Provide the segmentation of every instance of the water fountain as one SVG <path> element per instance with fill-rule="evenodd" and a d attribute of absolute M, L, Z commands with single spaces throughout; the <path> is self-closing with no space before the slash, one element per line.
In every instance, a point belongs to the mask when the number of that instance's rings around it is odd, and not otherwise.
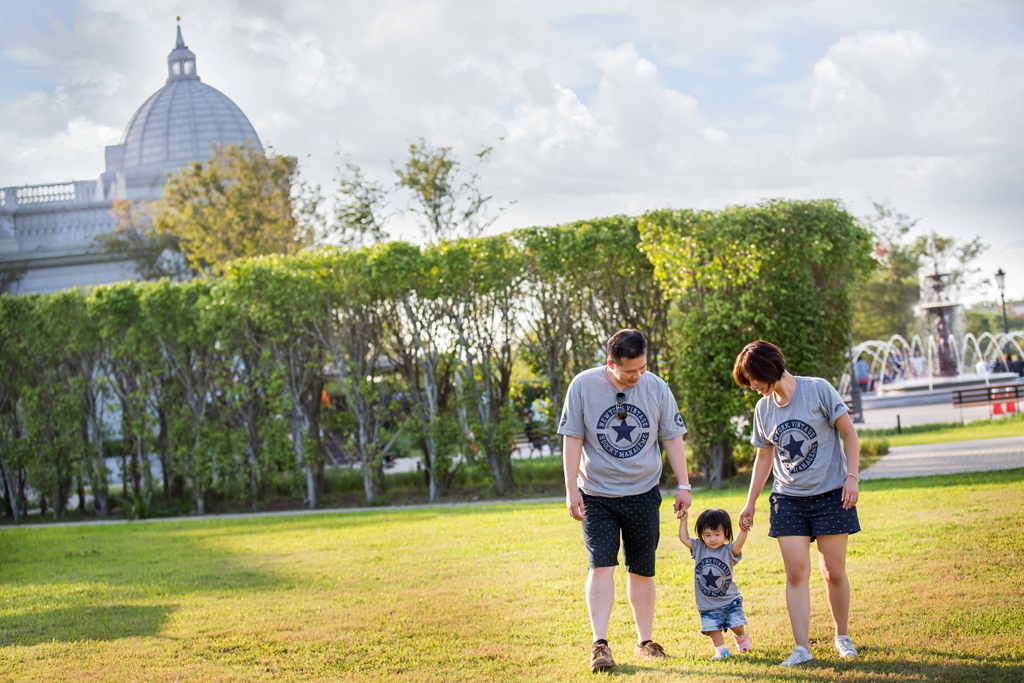
<path fill-rule="evenodd" d="M 962 305 L 945 297 L 945 273 L 939 273 L 937 269 L 925 278 L 920 310 L 932 333 L 913 335 L 909 341 L 901 335 L 894 335 L 887 340 L 869 340 L 852 348 L 853 359 L 863 358 L 868 362 L 874 398 L 897 395 L 909 396 L 936 392 L 942 395 L 953 389 L 974 386 L 986 386 L 1011 382 L 1019 379 L 1016 373 L 1009 371 L 1003 361 L 1004 353 L 1024 357 L 1024 331 L 993 334 L 986 332 L 978 336 L 962 332 Z M 851 379 L 847 374 L 841 381 L 841 390 L 848 393 Z"/>
<path fill-rule="evenodd" d="M 901 335 L 894 335 L 887 340 L 870 340 L 853 347 L 853 357 L 867 360 L 875 394 L 879 396 L 915 392 L 931 391 L 1010 382 L 1019 379 L 1016 373 L 1006 371 L 1002 357 L 1007 353 L 1024 358 L 1024 331 L 994 334 L 986 332 L 978 336 L 968 332 L 959 340 L 953 333 L 939 339 L 936 335 L 914 335 L 909 341 Z M 849 375 L 843 377 L 842 390 L 849 391 Z"/>

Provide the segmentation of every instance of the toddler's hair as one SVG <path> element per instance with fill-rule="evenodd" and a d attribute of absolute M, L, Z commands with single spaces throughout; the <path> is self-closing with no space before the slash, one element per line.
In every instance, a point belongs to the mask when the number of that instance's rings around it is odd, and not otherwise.
<path fill-rule="evenodd" d="M 731 519 L 728 513 L 722 509 L 708 509 L 701 513 L 698 517 L 695 524 L 695 534 L 700 539 L 705 531 L 713 531 L 721 528 L 724 532 L 727 543 L 733 541 L 733 531 Z"/>

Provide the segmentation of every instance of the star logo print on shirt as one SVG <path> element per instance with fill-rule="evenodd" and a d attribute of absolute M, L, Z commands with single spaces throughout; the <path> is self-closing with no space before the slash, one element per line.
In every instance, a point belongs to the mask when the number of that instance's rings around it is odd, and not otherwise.
<path fill-rule="evenodd" d="M 600 446 L 610 455 L 619 459 L 631 458 L 644 451 L 652 437 L 654 426 L 644 411 L 627 401 L 617 405 L 613 397 L 608 408 L 603 412 L 596 423 L 597 440 Z M 619 414 L 625 414 L 625 419 L 620 418 Z"/>
<path fill-rule="evenodd" d="M 792 474 L 808 469 L 814 463 L 818 449 L 818 443 L 816 431 L 811 425 L 798 419 L 784 421 L 778 425 L 771 439 L 776 446 L 776 456 L 784 469 Z"/>

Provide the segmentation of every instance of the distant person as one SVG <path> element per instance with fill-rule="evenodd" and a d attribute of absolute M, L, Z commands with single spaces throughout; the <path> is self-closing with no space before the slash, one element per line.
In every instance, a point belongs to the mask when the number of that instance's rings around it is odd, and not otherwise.
<path fill-rule="evenodd" d="M 920 348 L 915 349 L 911 358 L 910 363 L 913 376 L 919 378 L 925 376 L 926 359 L 923 356 Z"/>
<path fill-rule="evenodd" d="M 979 359 L 975 365 L 975 373 L 980 376 L 988 375 L 990 370 L 989 365 L 983 358 Z"/>
<path fill-rule="evenodd" d="M 1015 356 L 1011 356 L 1011 365 L 1010 363 L 1011 372 L 1015 372 L 1019 377 L 1024 377 L 1024 361 L 1021 357 Z"/>
<path fill-rule="evenodd" d="M 695 563 L 694 576 L 694 591 L 697 608 L 701 618 L 701 632 L 710 638 L 714 647 L 713 661 L 726 660 L 730 655 L 723 636 L 726 629 L 733 632 L 737 651 L 743 653 L 752 649 L 749 637 L 745 631 L 747 620 L 742 606 L 743 600 L 733 576 L 733 568 L 742 558 L 742 549 L 748 533 L 741 528 L 734 541 L 731 518 L 725 510 L 709 509 L 699 514 L 695 526 L 696 538 L 690 538 L 687 527 L 688 511 L 683 509 L 678 512 L 680 540 L 690 551 Z"/>
<path fill-rule="evenodd" d="M 615 591 L 614 575 L 621 538 L 627 575 L 626 592 L 634 617 L 638 640 L 633 653 L 638 658 L 663 658 L 668 656 L 652 636 L 655 607 L 655 558 L 660 536 L 660 521 L 662 458 L 658 443 L 660 439 L 678 484 L 673 511 L 686 511 L 692 503 L 683 437 L 687 430 L 668 383 L 646 370 L 646 342 L 639 330 L 627 329 L 617 332 L 607 343 L 607 364 L 579 373 L 570 383 L 558 431 L 564 437 L 563 458 L 567 506 L 570 517 L 581 522 L 589 569 L 585 592 L 593 639 L 589 666 L 595 672 L 616 666 L 607 639 Z"/>
<path fill-rule="evenodd" d="M 770 537 L 777 538 L 785 566 L 787 607 L 796 647 L 781 665 L 787 667 L 813 660 L 809 647 L 810 609 L 810 544 L 816 541 L 819 561 L 834 626 L 835 646 L 841 658 L 854 657 L 858 654 L 849 635 L 850 587 L 846 567 L 848 537 L 860 530 L 856 507 L 859 496 L 859 440 L 845 402 L 826 379 L 793 376 L 786 368 L 785 357 L 777 347 L 762 340 L 746 345 L 735 361 L 733 375 L 735 382 L 762 395 L 754 409 L 752 443 L 757 449 L 747 501 L 739 517 L 740 529 L 749 531 L 753 525 L 756 502 L 770 474 L 775 474 L 770 501 Z"/>
<path fill-rule="evenodd" d="M 869 391 L 870 368 L 866 360 L 862 357 L 858 357 L 855 366 L 857 377 L 857 382 L 861 393 Z"/>

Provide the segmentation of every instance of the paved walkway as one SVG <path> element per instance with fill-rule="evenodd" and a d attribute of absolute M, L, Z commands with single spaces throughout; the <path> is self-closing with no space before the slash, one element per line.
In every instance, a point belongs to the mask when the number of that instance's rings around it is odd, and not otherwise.
<path fill-rule="evenodd" d="M 953 407 L 949 401 L 943 403 L 919 405 L 908 405 L 896 407 L 865 407 L 863 414 L 864 422 L 857 424 L 857 429 L 892 429 L 900 425 L 904 427 L 940 423 L 967 423 L 992 417 L 989 406 L 970 406 L 962 408 Z"/>
<path fill-rule="evenodd" d="M 861 479 L 885 479 L 1008 469 L 1024 468 L 1024 436 L 896 447 L 861 473 Z"/>

